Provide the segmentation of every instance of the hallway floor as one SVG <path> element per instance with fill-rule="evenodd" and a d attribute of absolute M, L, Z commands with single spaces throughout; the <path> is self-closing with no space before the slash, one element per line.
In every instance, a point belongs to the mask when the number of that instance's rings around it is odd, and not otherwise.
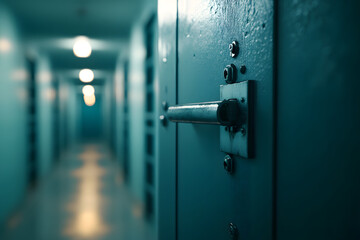
<path fill-rule="evenodd" d="M 133 197 L 123 182 L 120 169 L 104 146 L 93 144 L 88 144 L 79 147 L 68 153 L 51 174 L 41 182 L 36 190 L 28 196 L 24 204 L 8 223 L 4 234 L 0 240 L 69 240 L 73 239 L 100 240 L 150 240 L 154 239 L 154 229 L 148 222 L 144 221 L 142 204 Z"/>

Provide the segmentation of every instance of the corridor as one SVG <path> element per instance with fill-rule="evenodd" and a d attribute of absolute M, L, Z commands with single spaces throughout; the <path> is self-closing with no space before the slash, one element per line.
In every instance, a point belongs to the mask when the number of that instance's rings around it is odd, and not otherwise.
<path fill-rule="evenodd" d="M 360 54 L 360 1 L 302 0 L 0 0 L 0 240 L 324 240 L 360 240 L 360 83 L 359 76 Z"/>
<path fill-rule="evenodd" d="M 5 234 L 0 236 L 0 240 L 18 240 L 22 239 L 37 240 L 70 240 L 74 239 L 99 240 L 121 239 L 132 240 L 144 239 L 149 240 L 154 240 L 154 230 L 149 222 L 143 220 L 144 211 L 141 202 L 131 195 L 124 182 L 121 169 L 103 144 L 90 143 L 76 146 L 67 152 L 37 189 L 31 191 L 25 202 L 11 218 L 7 224 Z"/>

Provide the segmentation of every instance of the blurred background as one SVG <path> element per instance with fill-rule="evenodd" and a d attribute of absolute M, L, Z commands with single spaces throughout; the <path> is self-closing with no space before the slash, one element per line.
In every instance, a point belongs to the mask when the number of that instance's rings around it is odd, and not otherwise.
<path fill-rule="evenodd" d="M 145 0 L 104 0 L 100 1 L 44 0 L 27 1 L 21 0 L 2 0 L 0 4 L 0 187 L 0 239 L 154 239 L 154 200 L 155 194 L 153 161 L 143 162 L 145 151 L 143 98 L 141 93 L 145 87 L 143 82 L 148 82 L 149 94 L 152 94 L 155 63 L 153 55 L 155 51 L 156 19 L 157 1 Z M 152 121 L 152 106 L 150 101 L 148 119 Z M 130 153 L 133 159 L 131 169 L 128 162 Z M 148 137 L 153 138 L 150 131 L 154 131 L 150 125 Z M 143 76 L 146 63 L 147 75 Z M 129 131 L 134 131 L 130 140 Z M 150 146 L 151 153 L 155 146 Z M 129 58 L 130 51 L 133 57 Z"/>

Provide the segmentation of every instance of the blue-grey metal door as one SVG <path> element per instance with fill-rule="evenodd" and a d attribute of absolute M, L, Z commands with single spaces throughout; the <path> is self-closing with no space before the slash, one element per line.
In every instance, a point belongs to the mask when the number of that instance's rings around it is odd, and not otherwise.
<path fill-rule="evenodd" d="M 359 239 L 360 234 L 359 147 L 360 122 L 358 69 L 360 32 L 352 27 L 359 23 L 358 3 L 322 0 L 316 1 L 274 1 L 159 0 L 159 90 L 163 111 L 159 142 L 160 149 L 159 168 L 159 239 L 285 239 Z M 229 80 L 229 72 L 237 74 L 235 82 L 252 81 L 254 88 L 250 94 L 253 98 L 253 132 L 244 132 L 252 137 L 253 155 L 248 158 L 233 155 L 235 170 L 231 175 L 223 169 L 224 152 L 220 152 L 219 126 L 188 123 L 166 123 L 166 116 L 171 120 L 179 120 L 179 109 L 190 109 L 187 104 L 220 100 L 219 85 L 237 86 Z M 235 41 L 238 45 L 238 51 L 230 52 L 228 46 Z M 203 115 L 196 111 L 196 120 L 204 121 Z M 188 114 L 181 119 L 189 122 L 194 115 Z M 167 106 L 184 105 L 188 107 L 171 107 L 166 112 Z M 231 66 L 224 72 L 225 66 Z"/>
<path fill-rule="evenodd" d="M 273 27 L 273 1 L 257 2 L 206 0 L 197 1 L 189 0 L 169 1 L 159 1 L 159 47 L 160 63 L 159 67 L 160 99 L 163 103 L 163 112 L 166 117 L 166 105 L 182 104 L 220 100 L 220 85 L 227 85 L 224 78 L 224 68 L 233 63 L 237 76 L 236 83 L 251 79 L 254 83 L 253 145 L 255 148 L 254 155 L 248 159 L 233 155 L 235 171 L 231 174 L 224 170 L 224 158 L 226 154 L 220 150 L 220 141 L 219 126 L 214 125 L 166 122 L 162 117 L 164 125 L 160 130 L 159 189 L 159 231 L 160 239 L 177 239 L 181 240 L 198 239 L 226 239 L 230 237 L 242 239 L 272 239 L 273 171 Z M 237 56 L 231 56 L 229 45 L 234 41 L 238 42 L 239 50 Z"/>

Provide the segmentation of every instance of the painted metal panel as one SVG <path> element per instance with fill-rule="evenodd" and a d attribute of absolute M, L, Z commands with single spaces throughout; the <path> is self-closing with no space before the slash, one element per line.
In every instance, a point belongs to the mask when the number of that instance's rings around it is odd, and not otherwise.
<path fill-rule="evenodd" d="M 277 149 L 278 155 L 277 178 L 277 238 L 282 240 L 293 239 L 360 239 L 360 199 L 359 184 L 360 154 L 359 150 L 360 116 L 360 102 L 358 74 L 360 33 L 356 27 L 360 23 L 359 3 L 355 1 L 337 1 L 317 0 L 292 1 L 280 0 L 279 4 L 278 59 L 278 138 Z"/>
<path fill-rule="evenodd" d="M 223 70 L 228 64 L 233 64 L 239 69 L 244 65 L 247 69 L 243 75 L 239 73 L 237 81 L 255 80 L 255 92 L 254 103 L 255 157 L 251 159 L 235 158 L 236 169 L 233 175 L 227 174 L 223 167 L 224 153 L 220 151 L 219 132 L 219 126 L 213 126 L 190 124 L 178 124 L 178 159 L 177 180 L 178 184 L 177 201 L 177 239 L 225 239 L 229 237 L 228 229 L 231 222 L 237 226 L 239 231 L 239 239 L 272 239 L 272 198 L 273 142 L 273 1 L 251 1 L 247 2 L 233 1 L 216 1 L 204 0 L 200 1 L 178 0 L 178 104 L 185 104 L 195 102 L 204 102 L 220 100 L 219 86 L 225 84 Z M 230 57 L 229 44 L 234 40 L 238 40 L 240 48 L 239 56 L 235 58 Z"/>
<path fill-rule="evenodd" d="M 159 154 L 157 167 L 158 183 L 158 199 L 157 203 L 158 231 L 158 240 L 170 240 L 176 238 L 176 167 L 177 163 L 176 158 L 176 125 L 167 123 L 167 125 L 158 128 L 159 138 Z M 177 0 L 158 0 L 158 57 L 159 61 L 158 64 L 159 68 L 158 73 L 159 78 L 158 85 L 159 102 L 158 103 L 161 107 L 160 114 L 165 114 L 164 106 L 169 105 L 174 105 L 177 103 L 176 94 L 176 44 Z"/>

